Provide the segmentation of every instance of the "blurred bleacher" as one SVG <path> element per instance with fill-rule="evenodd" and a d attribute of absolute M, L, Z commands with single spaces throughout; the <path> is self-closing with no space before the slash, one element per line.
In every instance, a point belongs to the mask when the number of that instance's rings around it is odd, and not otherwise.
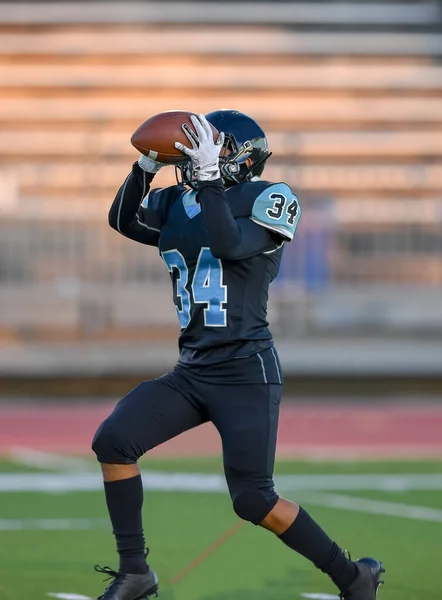
<path fill-rule="evenodd" d="M 305 212 L 294 244 L 287 245 L 282 272 L 274 287 L 270 315 L 274 331 L 290 353 L 290 344 L 351 336 L 364 348 L 364 340 L 441 339 L 442 328 L 442 7 L 436 1 L 254 2 L 56 2 L 0 3 L 0 336 L 6 345 L 56 341 L 174 340 L 177 332 L 168 275 L 155 252 L 130 242 L 107 228 L 106 213 L 115 193 L 137 156 L 129 141 L 131 132 L 151 114 L 174 108 L 205 112 L 230 106 L 253 115 L 266 129 L 274 155 L 265 171 L 267 179 L 288 181 L 298 193 Z M 162 171 L 154 181 L 158 186 L 173 183 L 173 168 Z"/>

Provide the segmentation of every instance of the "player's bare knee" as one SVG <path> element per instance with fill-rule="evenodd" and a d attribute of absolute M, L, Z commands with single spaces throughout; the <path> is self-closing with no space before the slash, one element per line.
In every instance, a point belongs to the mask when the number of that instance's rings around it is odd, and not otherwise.
<path fill-rule="evenodd" d="M 266 490 L 252 489 L 242 491 L 233 497 L 233 507 L 236 514 L 242 519 L 257 525 L 261 523 L 271 511 L 277 503 L 279 497 L 273 489 Z"/>
<path fill-rule="evenodd" d="M 130 435 L 124 432 L 114 423 L 112 419 L 107 418 L 100 426 L 95 434 L 92 444 L 92 449 L 95 453 L 100 463 L 115 464 L 128 464 L 135 463 L 140 457 L 136 449 L 130 442 Z"/>

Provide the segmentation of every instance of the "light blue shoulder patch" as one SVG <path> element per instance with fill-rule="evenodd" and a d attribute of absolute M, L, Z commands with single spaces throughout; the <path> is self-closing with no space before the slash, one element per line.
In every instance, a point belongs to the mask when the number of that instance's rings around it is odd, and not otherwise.
<path fill-rule="evenodd" d="M 148 209 L 152 212 L 161 213 L 162 209 L 164 194 L 164 189 L 160 188 L 151 189 L 143 199 L 140 205 L 141 208 Z"/>
<path fill-rule="evenodd" d="M 258 224 L 266 228 L 278 233 L 286 239 L 291 240 L 293 239 L 301 214 L 301 208 L 297 198 L 287 184 L 283 183 L 278 183 L 270 186 L 263 191 L 256 199 L 253 205 L 251 219 Z"/>
<path fill-rule="evenodd" d="M 189 190 L 183 194 L 182 198 L 182 202 L 185 210 L 190 219 L 194 218 L 196 216 L 201 212 L 201 208 L 200 204 L 196 200 L 197 192 L 194 190 Z"/>

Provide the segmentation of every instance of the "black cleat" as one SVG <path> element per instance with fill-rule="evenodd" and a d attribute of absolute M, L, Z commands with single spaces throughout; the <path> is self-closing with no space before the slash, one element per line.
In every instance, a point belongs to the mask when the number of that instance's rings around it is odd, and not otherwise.
<path fill-rule="evenodd" d="M 354 562 L 357 568 L 358 573 L 356 579 L 347 591 L 341 592 L 340 597 L 341 600 L 375 600 L 379 586 L 384 583 L 380 578 L 385 571 L 382 563 L 372 558 L 365 557 Z"/>
<path fill-rule="evenodd" d="M 103 573 L 114 579 L 101 596 L 96 600 L 148 600 L 152 597 L 158 597 L 158 579 L 155 573 L 151 569 L 145 574 L 131 574 L 121 573 L 114 571 L 108 567 L 99 567 L 97 564 L 94 569 L 98 572 Z"/>

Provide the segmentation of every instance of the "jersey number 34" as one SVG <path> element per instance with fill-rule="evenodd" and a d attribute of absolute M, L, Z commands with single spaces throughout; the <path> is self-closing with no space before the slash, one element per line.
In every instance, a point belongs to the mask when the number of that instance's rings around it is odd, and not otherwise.
<path fill-rule="evenodd" d="M 269 198 L 274 201 L 272 208 L 267 208 L 266 213 L 269 218 L 275 220 L 280 220 L 284 212 L 284 208 L 287 215 L 287 221 L 289 225 L 293 226 L 298 212 L 298 202 L 294 199 L 286 208 L 287 198 L 283 194 L 279 193 L 274 193 L 269 196 Z"/>
<path fill-rule="evenodd" d="M 212 256 L 209 248 L 203 247 L 200 252 L 191 284 L 191 294 L 188 290 L 189 269 L 183 256 L 178 250 L 163 251 L 162 256 L 167 265 L 169 272 L 172 273 L 175 268 L 179 275 L 176 281 L 176 290 L 174 299 L 181 329 L 185 329 L 189 325 L 192 304 L 205 304 L 204 313 L 204 325 L 212 327 L 225 327 L 227 323 L 227 310 L 221 306 L 227 302 L 227 286 L 223 284 L 223 269 L 221 260 Z"/>

